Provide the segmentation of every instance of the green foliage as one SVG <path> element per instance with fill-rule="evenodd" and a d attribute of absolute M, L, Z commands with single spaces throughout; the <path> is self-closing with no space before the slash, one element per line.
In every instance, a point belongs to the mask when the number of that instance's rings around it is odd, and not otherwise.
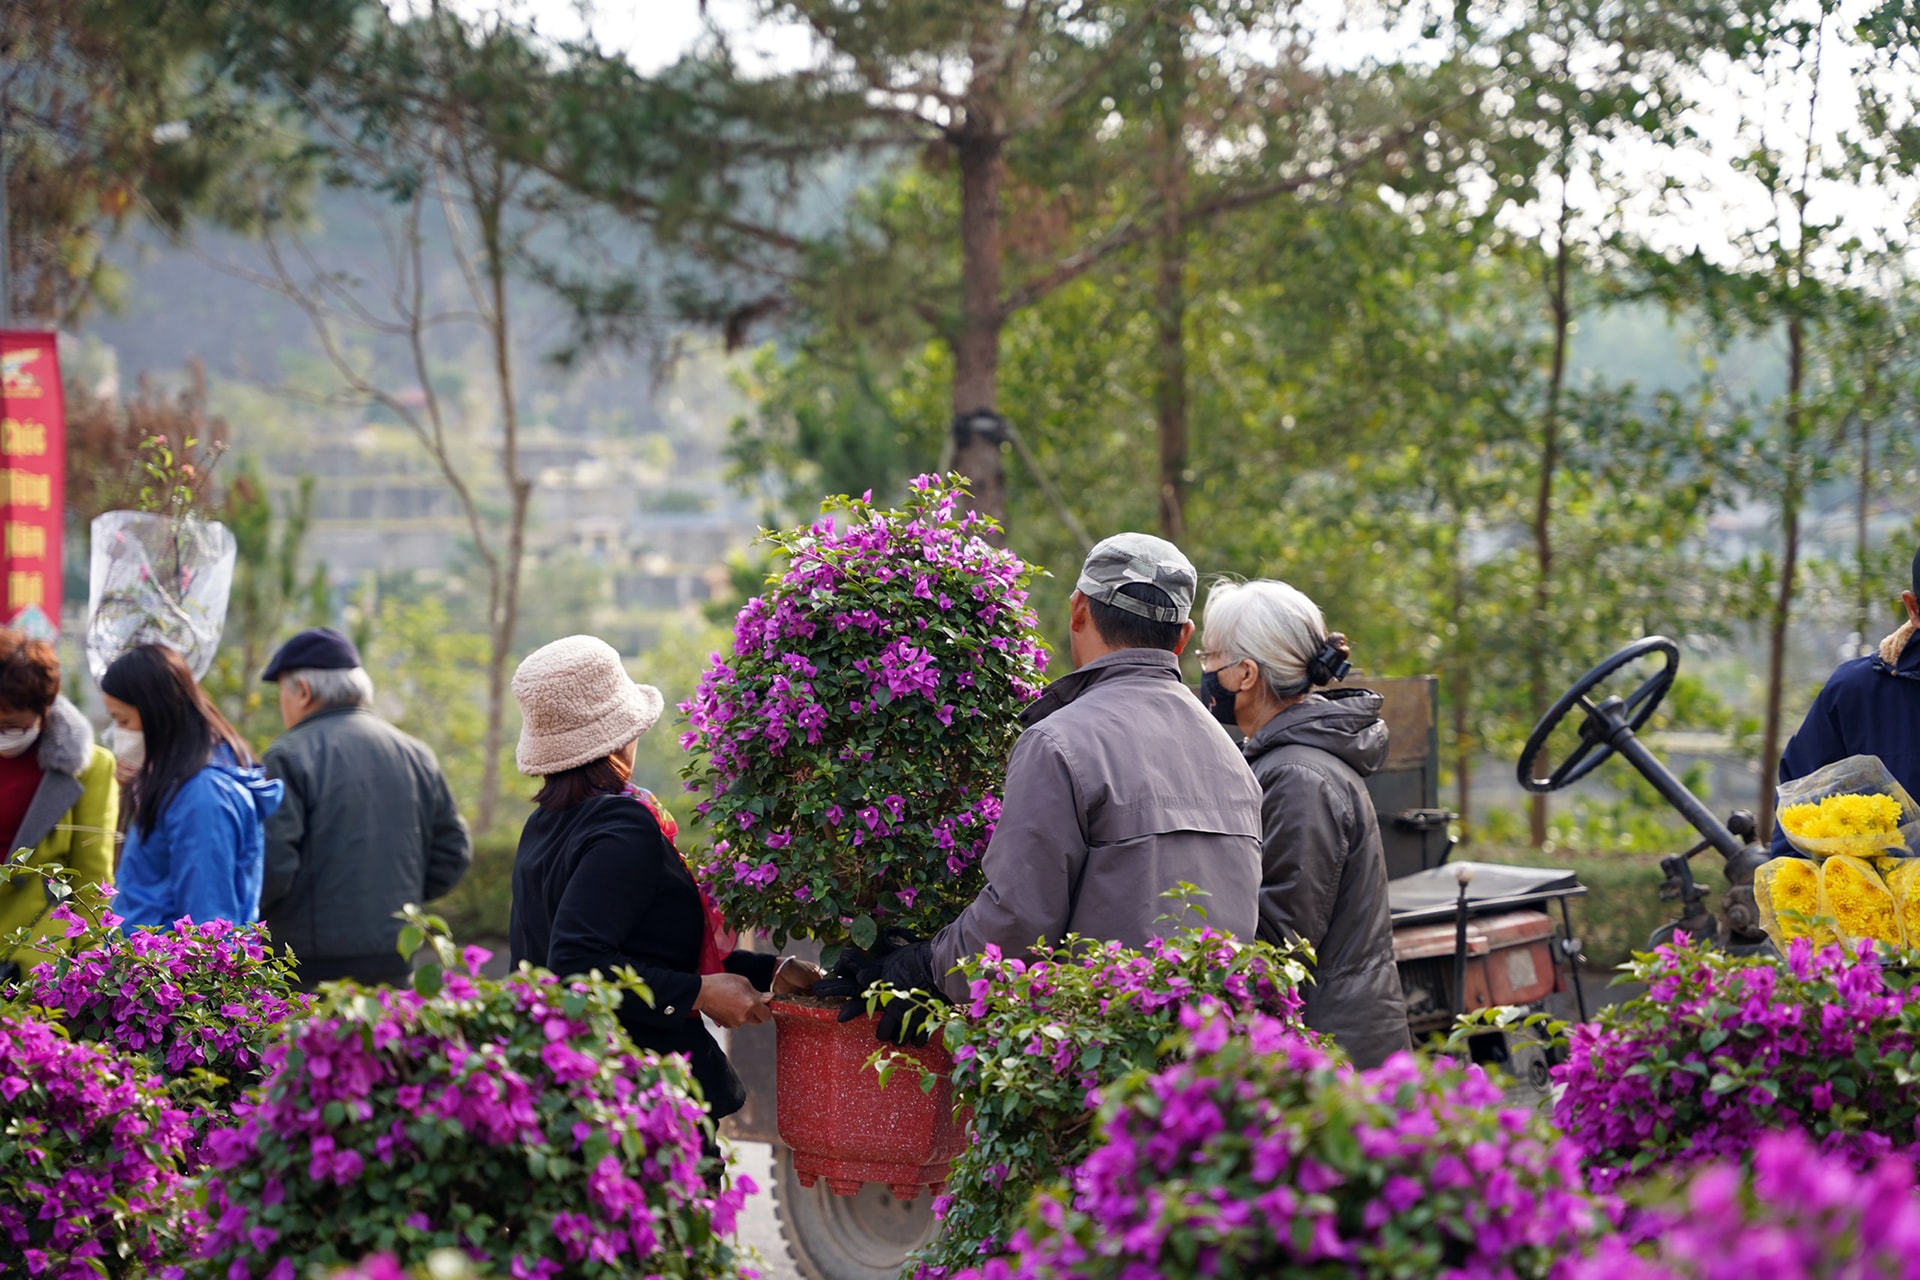
<path fill-rule="evenodd" d="M 0 48 L 7 49 L 6 93 L 0 96 L 0 134 L 8 139 L 5 169 L 13 269 L 11 309 L 0 299 L 0 312 L 36 318 L 65 329 L 93 307 L 116 305 L 126 284 L 123 270 L 104 251 L 107 242 L 137 218 L 166 234 L 184 235 L 199 221 L 242 231 L 257 225 L 256 191 L 265 190 L 280 213 L 299 213 L 312 177 L 309 150 L 279 111 L 286 106 L 251 94 L 225 74 L 223 51 L 241 10 L 265 17 L 251 0 L 181 5 L 148 0 L 11 0 L 0 12 Z M 342 3 L 300 4 L 303 25 L 339 15 Z"/>
<path fill-rule="evenodd" d="M 377 708 L 397 726 L 434 747 L 460 812 L 472 819 L 481 790 L 484 764 L 488 646 L 487 637 L 449 627 L 445 605 L 428 597 L 416 603 L 381 601 L 374 615 L 373 642 L 362 655 L 378 697 Z M 501 768 L 512 769 L 511 747 L 503 749 Z"/>
<path fill-rule="evenodd" d="M 238 458 L 218 513 L 236 540 L 236 560 L 222 649 L 202 683 L 258 752 L 284 729 L 275 697 L 260 688 L 258 677 L 268 655 L 297 628 L 331 624 L 334 619 L 326 564 L 304 567 L 306 541 L 312 525 L 314 479 L 301 477 L 284 511 L 276 517 L 272 498 L 252 456 Z"/>
<path fill-rule="evenodd" d="M 971 1007 L 947 1019 L 942 1035 L 955 1060 L 956 1103 L 973 1109 L 969 1141 L 935 1206 L 942 1219 L 941 1238 L 916 1256 L 923 1277 L 948 1275 L 1002 1249 L 1034 1191 L 1060 1187 L 1092 1148 L 1097 1093 L 1134 1070 L 1156 1070 L 1180 1053 L 1180 1016 L 1204 1001 L 1243 1018 L 1259 1012 L 1298 1020 L 1298 986 L 1308 978 L 1304 949 L 1241 942 L 1194 928 L 1134 951 L 1071 936 L 1020 961 L 1006 960 L 995 950 L 960 962 L 974 992 Z"/>
<path fill-rule="evenodd" d="M 507 831 L 483 836 L 474 840 L 472 864 L 464 878 L 447 896 L 434 904 L 436 912 L 448 922 L 452 934 L 491 945 L 509 938 L 512 897 L 512 871 L 518 845 L 518 832 Z"/>

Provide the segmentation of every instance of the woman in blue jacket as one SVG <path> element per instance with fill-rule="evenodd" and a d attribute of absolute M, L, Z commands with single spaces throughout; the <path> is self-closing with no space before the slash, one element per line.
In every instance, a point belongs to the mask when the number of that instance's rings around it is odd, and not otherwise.
<path fill-rule="evenodd" d="M 106 706 L 122 737 L 140 757 L 132 785 L 131 819 L 120 861 L 114 907 L 127 931 L 139 927 L 169 928 L 177 921 L 251 923 L 258 918 L 264 855 L 264 822 L 280 804 L 283 783 L 265 778 L 244 742 L 196 682 L 180 655 L 161 644 L 141 644 L 115 661 L 100 680 Z"/>

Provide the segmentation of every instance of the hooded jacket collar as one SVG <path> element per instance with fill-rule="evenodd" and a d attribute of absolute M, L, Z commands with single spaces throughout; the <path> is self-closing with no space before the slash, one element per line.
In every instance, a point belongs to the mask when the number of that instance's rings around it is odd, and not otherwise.
<path fill-rule="evenodd" d="M 94 742 L 93 730 L 86 718 L 64 695 L 59 695 L 44 716 L 43 728 L 36 747 L 36 758 L 42 772 L 77 775 L 84 770 L 90 758 Z"/>
<path fill-rule="evenodd" d="M 1243 744 L 1243 753 L 1251 762 L 1281 746 L 1296 745 L 1311 747 L 1333 755 L 1364 777 L 1377 771 L 1386 759 L 1389 736 L 1386 725 L 1379 715 L 1384 700 L 1378 693 L 1362 688 L 1337 688 L 1310 695 L 1275 715 Z"/>
<path fill-rule="evenodd" d="M 1178 656 L 1170 652 L 1156 649 L 1129 648 L 1115 651 L 1092 661 L 1049 684 L 1039 700 L 1021 714 L 1021 724 L 1031 727 L 1080 697 L 1096 685 L 1116 681 L 1169 679 L 1179 683 L 1180 675 Z"/>
<path fill-rule="evenodd" d="M 1920 680 L 1920 636 L 1913 636 L 1904 644 L 1895 663 L 1889 664 L 1878 652 L 1871 656 L 1872 667 L 1879 672 L 1901 678 Z"/>

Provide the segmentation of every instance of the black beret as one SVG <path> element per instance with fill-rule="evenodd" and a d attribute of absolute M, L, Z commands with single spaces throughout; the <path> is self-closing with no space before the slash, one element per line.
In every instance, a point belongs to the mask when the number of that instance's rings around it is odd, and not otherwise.
<path fill-rule="evenodd" d="M 277 651 L 260 677 L 265 682 L 277 682 L 283 673 L 290 671 L 313 670 L 342 670 L 360 667 L 362 663 L 356 647 L 348 637 L 330 628 L 314 628 L 299 633 L 290 639 Z"/>

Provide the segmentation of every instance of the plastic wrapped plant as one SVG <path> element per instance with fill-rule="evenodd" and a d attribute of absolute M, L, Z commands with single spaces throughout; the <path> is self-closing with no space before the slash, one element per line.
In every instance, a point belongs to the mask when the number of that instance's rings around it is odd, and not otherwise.
<path fill-rule="evenodd" d="M 702 871 L 729 921 L 741 927 L 870 947 L 883 924 L 929 933 L 951 921 L 981 887 L 978 864 L 997 819 L 1005 760 L 1019 729 L 1018 714 L 1040 691 L 1045 652 L 1026 599 L 1032 568 L 987 540 L 993 522 L 961 508 L 961 481 L 922 476 L 898 509 L 880 509 L 865 499 L 830 499 L 826 517 L 809 527 L 768 535 L 779 561 L 763 592 L 739 610 L 731 654 L 714 654 L 687 712 L 688 789 L 703 793 L 695 807 L 716 834 Z"/>

